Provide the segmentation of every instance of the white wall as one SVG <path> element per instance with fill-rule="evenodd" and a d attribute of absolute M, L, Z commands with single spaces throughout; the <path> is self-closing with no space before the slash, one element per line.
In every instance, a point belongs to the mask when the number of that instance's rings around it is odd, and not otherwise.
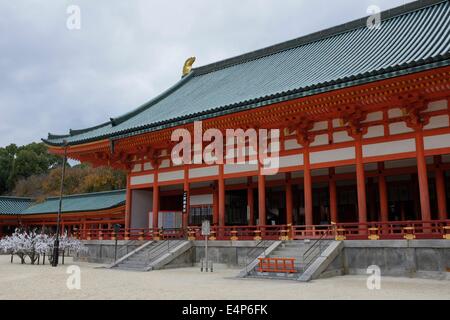
<path fill-rule="evenodd" d="M 132 193 L 131 216 L 131 228 L 149 228 L 149 213 L 152 209 L 153 192 L 149 190 L 133 190 Z"/>

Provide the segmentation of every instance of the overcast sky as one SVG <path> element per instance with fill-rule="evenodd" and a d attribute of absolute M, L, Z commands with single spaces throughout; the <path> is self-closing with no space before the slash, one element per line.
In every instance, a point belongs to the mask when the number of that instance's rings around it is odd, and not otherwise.
<path fill-rule="evenodd" d="M 195 67 L 284 41 L 365 16 L 369 5 L 378 5 L 382 11 L 411 1 L 403 0 L 194 0 L 188 1 L 124 0 L 74 0 L 70 1 L 26 0 L 0 0 L 0 147 L 13 143 L 20 145 L 40 140 L 49 133 L 67 133 L 69 128 L 78 129 L 98 124 L 129 111 L 146 102 L 179 80 L 183 64 L 187 57 L 197 56 Z M 81 19 L 80 29 L 71 30 L 67 28 L 67 9 L 71 4 L 80 7 Z"/>

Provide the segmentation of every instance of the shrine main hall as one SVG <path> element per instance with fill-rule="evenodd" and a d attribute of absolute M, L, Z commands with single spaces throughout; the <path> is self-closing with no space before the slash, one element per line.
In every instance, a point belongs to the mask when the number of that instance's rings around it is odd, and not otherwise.
<path fill-rule="evenodd" d="M 110 166 L 127 172 L 126 201 L 120 236 L 125 238 L 200 237 L 201 221 L 210 220 L 213 239 L 304 239 L 328 234 L 350 239 L 449 238 L 448 206 L 450 199 L 450 5 L 448 1 L 427 0 L 415 2 L 383 12 L 379 26 L 368 26 L 365 18 L 211 64 L 197 67 L 194 58 L 189 58 L 183 67 L 181 79 L 161 94 L 126 114 L 89 128 L 73 130 L 64 135 L 51 134 L 44 140 L 51 152 L 95 166 Z M 267 175 L 263 164 L 254 156 L 259 152 L 249 147 L 250 134 L 245 134 L 241 145 L 246 161 L 207 163 L 175 162 L 172 155 L 177 142 L 172 139 L 175 130 L 181 129 L 194 135 L 194 122 L 201 122 L 201 135 L 214 128 L 225 135 L 226 130 L 279 130 L 279 137 L 268 136 L 268 144 L 277 145 L 278 171 Z M 226 161 L 236 156 L 240 151 L 229 147 L 234 141 L 221 141 Z M 92 238 L 101 231 L 102 238 L 112 234 L 111 228 L 97 226 L 89 233 Z M 192 154 L 204 151 L 212 141 L 204 141 L 191 149 Z"/>

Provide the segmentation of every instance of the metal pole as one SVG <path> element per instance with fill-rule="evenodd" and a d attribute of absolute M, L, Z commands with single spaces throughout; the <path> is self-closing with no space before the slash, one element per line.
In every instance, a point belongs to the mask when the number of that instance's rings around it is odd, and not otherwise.
<path fill-rule="evenodd" d="M 57 218 L 56 237 L 54 242 L 53 253 L 53 257 L 52 266 L 55 267 L 58 265 L 59 251 L 59 241 L 60 225 L 62 206 L 62 197 L 64 189 L 65 168 L 67 159 L 67 143 L 68 142 L 64 141 L 64 156 L 63 160 L 62 169 L 61 181 L 60 190 L 59 205 Z"/>
<path fill-rule="evenodd" d="M 208 272 L 208 237 L 209 236 L 205 235 L 205 252 L 206 268 L 206 272 Z"/>
<path fill-rule="evenodd" d="M 117 245 L 118 243 L 117 236 L 116 234 L 115 241 L 115 245 L 114 258 L 114 262 L 118 261 L 117 260 Z"/>

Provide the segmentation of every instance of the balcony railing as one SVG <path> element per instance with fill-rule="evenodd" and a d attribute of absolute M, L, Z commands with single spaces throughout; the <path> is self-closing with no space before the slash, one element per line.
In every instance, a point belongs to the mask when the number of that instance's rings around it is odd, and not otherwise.
<path fill-rule="evenodd" d="M 255 226 L 212 226 L 209 240 L 230 240 L 234 241 L 241 240 L 290 240 L 313 239 L 364 240 L 395 239 L 450 239 L 450 220 L 435 220 L 431 221 L 400 221 L 357 223 L 342 223 L 322 225 L 277 225 Z M 72 236 L 87 240 L 158 240 L 177 239 L 204 240 L 201 231 L 201 227 L 196 226 L 182 229 L 145 228 L 121 229 L 117 232 L 113 229 L 92 229 L 75 231 Z"/>

